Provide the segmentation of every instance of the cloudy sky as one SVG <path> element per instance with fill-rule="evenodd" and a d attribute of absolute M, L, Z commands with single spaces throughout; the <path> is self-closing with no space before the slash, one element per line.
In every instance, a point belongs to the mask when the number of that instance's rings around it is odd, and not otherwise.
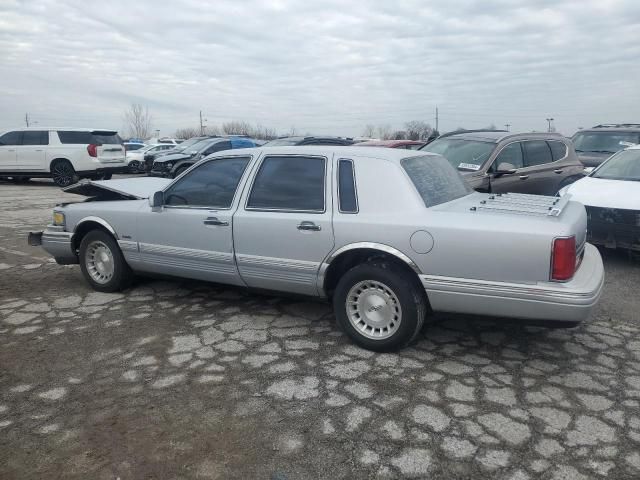
<path fill-rule="evenodd" d="M 197 126 L 199 109 L 211 125 L 230 120 L 243 120 L 277 128 L 282 134 L 294 126 L 301 132 L 360 136 L 365 124 L 386 124 L 399 129 L 406 120 L 424 120 L 434 125 L 435 106 L 440 110 L 440 130 L 510 124 L 512 130 L 545 130 L 547 117 L 553 117 L 558 130 L 570 135 L 579 127 L 605 122 L 640 122 L 640 0 L 393 0 L 352 1 L 336 0 L 176 0 L 170 1 L 0 0 L 0 130 L 23 125 L 25 112 L 39 125 L 100 126 L 122 129 L 123 113 L 132 102 L 147 105 L 161 134 L 172 134 L 176 128 Z"/>

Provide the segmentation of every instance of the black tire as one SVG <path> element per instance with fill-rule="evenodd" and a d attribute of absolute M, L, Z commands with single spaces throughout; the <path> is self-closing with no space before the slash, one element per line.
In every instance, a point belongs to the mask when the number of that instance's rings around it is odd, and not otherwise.
<path fill-rule="evenodd" d="M 102 292 L 115 292 L 126 288 L 131 282 L 133 278 L 133 272 L 126 262 L 118 245 L 114 238 L 109 234 L 101 230 L 95 230 L 89 231 L 81 241 L 79 252 L 79 261 L 82 273 L 87 281 L 93 289 Z M 97 276 L 98 266 L 96 260 L 96 248 L 101 248 L 100 252 L 106 253 L 111 256 L 113 269 L 110 277 L 106 274 L 104 281 L 97 281 L 95 277 Z M 104 248 L 108 249 L 108 253 Z"/>
<path fill-rule="evenodd" d="M 101 175 L 101 179 L 104 180 L 110 180 L 112 177 L 112 172 L 106 172 Z"/>
<path fill-rule="evenodd" d="M 192 166 L 190 165 L 179 166 L 174 172 L 173 171 L 172 178 L 176 178 L 189 168 Z"/>
<path fill-rule="evenodd" d="M 334 310 L 338 324 L 354 342 L 366 349 L 381 352 L 398 350 L 410 344 L 417 336 L 423 326 L 427 312 L 427 298 L 418 281 L 407 272 L 391 263 L 381 261 L 361 264 L 352 268 L 341 277 L 334 292 L 333 299 Z M 362 282 L 371 282 L 382 285 L 396 297 L 399 309 L 393 306 L 394 301 L 384 303 L 392 316 L 400 311 L 401 315 L 399 323 L 395 331 L 387 337 L 382 339 L 372 339 L 361 332 L 352 324 L 347 303 L 349 294 L 352 288 L 362 284 Z M 353 315 L 358 310 L 351 309 Z"/>
<path fill-rule="evenodd" d="M 51 168 L 52 179 L 57 186 L 63 188 L 78 182 L 79 178 L 70 162 L 67 160 L 57 160 L 52 163 Z"/>

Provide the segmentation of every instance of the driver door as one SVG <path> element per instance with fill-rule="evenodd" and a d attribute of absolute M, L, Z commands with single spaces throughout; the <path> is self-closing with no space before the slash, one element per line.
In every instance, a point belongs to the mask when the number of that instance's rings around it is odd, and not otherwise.
<path fill-rule="evenodd" d="M 237 193 L 252 157 L 246 155 L 215 158 L 203 163 L 170 185 L 164 192 L 163 206 L 154 207 L 146 206 L 139 212 L 137 238 L 139 250 L 140 270 L 157 273 L 203 280 L 227 284 L 244 285 L 239 275 L 235 262 L 232 232 L 233 213 L 237 207 Z"/>

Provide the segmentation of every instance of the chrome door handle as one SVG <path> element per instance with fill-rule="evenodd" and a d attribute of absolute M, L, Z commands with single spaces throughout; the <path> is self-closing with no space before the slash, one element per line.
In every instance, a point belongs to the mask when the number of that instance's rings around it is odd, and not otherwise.
<path fill-rule="evenodd" d="M 555 172 L 553 173 L 559 174 L 563 173 L 563 170 L 561 169 L 557 169 L 553 171 Z"/>
<path fill-rule="evenodd" d="M 228 226 L 229 222 L 220 220 L 216 217 L 208 217 L 202 222 L 206 225 L 221 226 Z"/>
<path fill-rule="evenodd" d="M 320 231 L 321 227 L 313 222 L 307 221 L 302 221 L 297 227 L 298 230 L 305 231 Z"/>
<path fill-rule="evenodd" d="M 529 175 L 523 175 L 519 176 L 520 180 L 527 180 L 529 177 Z"/>

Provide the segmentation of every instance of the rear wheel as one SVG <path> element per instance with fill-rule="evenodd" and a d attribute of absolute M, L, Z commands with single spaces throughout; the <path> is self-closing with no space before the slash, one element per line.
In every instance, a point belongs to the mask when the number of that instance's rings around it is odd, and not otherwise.
<path fill-rule="evenodd" d="M 133 274 L 125 260 L 114 238 L 102 230 L 92 230 L 82 240 L 80 246 L 79 261 L 84 277 L 95 290 L 103 292 L 115 292 L 127 287 L 132 280 Z"/>
<path fill-rule="evenodd" d="M 67 160 L 55 160 L 51 167 L 51 172 L 54 183 L 60 187 L 66 187 L 77 182 L 79 178 L 70 162 Z"/>
<path fill-rule="evenodd" d="M 413 341 L 423 326 L 427 310 L 426 296 L 415 280 L 406 272 L 390 263 L 382 262 L 359 264 L 344 274 L 337 284 L 333 299 L 335 313 L 338 323 L 354 342 L 365 348 L 376 351 L 390 351 L 400 349 Z"/>

